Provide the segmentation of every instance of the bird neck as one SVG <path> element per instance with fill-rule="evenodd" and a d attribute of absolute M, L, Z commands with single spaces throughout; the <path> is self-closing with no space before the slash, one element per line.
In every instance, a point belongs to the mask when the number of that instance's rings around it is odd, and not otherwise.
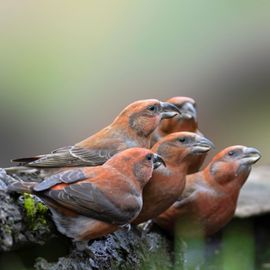
<path fill-rule="evenodd" d="M 176 116 L 176 117 L 170 119 L 166 119 L 162 120 L 160 130 L 165 133 L 167 134 L 175 132 L 183 131 L 194 132 L 198 129 L 198 125 L 194 118 L 190 119 L 183 119 L 179 117 Z"/>
<path fill-rule="evenodd" d="M 217 170 L 212 170 L 211 166 L 207 166 L 203 172 L 204 174 L 204 179 L 207 179 L 208 182 L 214 187 L 214 186 L 218 188 L 218 189 L 222 189 L 226 191 L 226 192 L 230 192 L 231 194 L 238 193 L 248 177 L 250 172 L 250 168 L 246 168 L 245 170 L 238 171 L 237 169 L 228 167 L 228 168 L 221 168 Z"/>
<path fill-rule="evenodd" d="M 132 126 L 124 121 L 117 121 L 117 119 L 112 123 L 112 127 L 116 127 L 117 132 L 117 136 L 121 137 L 125 137 L 129 145 L 130 143 L 129 147 L 133 147 L 138 146 L 148 148 L 150 147 L 150 136 L 152 132 L 152 130 L 150 130 L 151 132 L 144 132 L 135 126 Z M 114 130 L 114 128 L 111 129 Z"/>
<path fill-rule="evenodd" d="M 161 196 L 160 199 L 167 201 L 166 204 L 172 200 L 171 204 L 178 198 L 183 191 L 186 181 L 186 170 L 181 169 L 181 166 L 177 166 L 167 163 L 166 167 L 161 166 L 156 170 L 153 173 L 152 177 L 146 186 L 145 185 L 144 194 L 151 194 L 146 196 L 152 196 L 155 194 L 159 194 Z M 153 203 L 151 201 L 148 200 L 149 203 Z M 171 205 L 169 204 L 168 207 Z"/>
<path fill-rule="evenodd" d="M 184 158 L 180 156 L 168 156 L 160 154 L 163 158 L 166 164 L 166 167 L 163 167 L 159 169 L 159 170 L 163 171 L 164 175 L 170 175 L 171 177 L 173 176 L 177 178 L 179 178 L 186 175 L 188 170 L 189 164 L 190 163 L 186 162 Z"/>
<path fill-rule="evenodd" d="M 130 166 L 130 160 L 128 160 L 120 162 L 111 162 L 111 160 L 109 160 L 109 161 L 102 165 L 103 166 L 108 168 L 111 172 L 114 171 L 116 175 L 122 176 L 121 177 L 122 181 L 125 181 L 135 186 L 140 190 L 142 190 L 144 186 L 146 181 L 145 179 L 149 179 L 152 175 L 147 171 L 140 171 L 140 168 L 136 168 L 135 166 Z M 139 171 L 141 175 L 140 175 L 136 172 Z"/>
<path fill-rule="evenodd" d="M 189 165 L 192 160 L 192 158 L 189 152 L 185 149 L 181 149 L 173 147 L 168 143 L 160 141 L 161 142 L 156 143 L 151 149 L 154 153 L 155 152 L 163 157 L 166 164 L 168 168 L 172 168 L 174 172 L 175 171 L 182 171 L 186 173 L 188 169 Z"/>

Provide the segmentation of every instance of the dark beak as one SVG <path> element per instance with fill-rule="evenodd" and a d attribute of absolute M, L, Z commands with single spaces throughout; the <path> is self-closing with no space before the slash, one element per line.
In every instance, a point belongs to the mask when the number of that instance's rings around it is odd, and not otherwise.
<path fill-rule="evenodd" d="M 182 115 L 181 111 L 174 105 L 170 103 L 166 102 L 160 102 L 161 106 L 161 119 L 164 119 L 171 118 L 179 114 L 180 115 Z"/>
<path fill-rule="evenodd" d="M 243 152 L 244 152 L 243 158 L 241 160 L 242 163 L 249 164 L 253 164 L 257 162 L 261 157 L 261 153 L 255 148 L 251 147 L 246 147 Z"/>
<path fill-rule="evenodd" d="M 198 136 L 198 138 L 194 144 L 192 146 L 194 154 L 195 153 L 201 154 L 204 153 L 208 152 L 211 149 L 215 149 L 215 147 L 213 143 L 208 139 L 204 137 L 200 136 Z"/>
<path fill-rule="evenodd" d="M 191 102 L 186 102 L 181 108 L 182 118 L 187 119 L 195 119 L 196 121 L 197 117 L 197 111 L 194 105 L 195 104 L 189 103 Z"/>
<path fill-rule="evenodd" d="M 165 162 L 161 156 L 157 154 L 154 154 L 153 165 L 154 163 L 154 169 L 157 169 L 161 164 L 165 165 L 163 166 L 166 167 L 166 163 Z"/>

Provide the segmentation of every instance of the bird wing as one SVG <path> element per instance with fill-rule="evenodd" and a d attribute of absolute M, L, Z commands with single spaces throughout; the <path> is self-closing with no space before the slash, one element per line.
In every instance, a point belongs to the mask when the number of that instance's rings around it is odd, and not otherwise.
<path fill-rule="evenodd" d="M 117 207 L 111 199 L 110 201 L 110 196 L 104 192 L 93 183 L 87 182 L 81 182 L 73 184 L 67 186 L 62 189 L 55 190 L 53 189 L 48 190 L 45 194 L 48 197 L 52 199 L 56 202 L 69 209 L 73 210 L 82 215 L 100 220 L 106 222 L 119 224 L 123 224 L 127 223 L 130 219 L 130 215 L 126 212 Z"/>
<path fill-rule="evenodd" d="M 192 184 L 190 184 L 187 182 L 184 190 L 180 197 L 178 199 L 174 204 L 175 207 L 178 208 L 179 208 L 193 200 L 197 193 L 196 187 Z"/>
<path fill-rule="evenodd" d="M 31 167 L 46 168 L 68 167 L 79 166 L 94 166 L 101 165 L 107 161 L 111 157 L 119 151 L 118 147 L 114 147 L 113 144 L 110 148 L 102 149 L 98 149 L 92 148 L 92 149 L 80 147 L 75 145 L 76 146 L 71 146 L 60 148 L 56 150 L 49 154 L 28 158 L 15 159 L 14 162 L 20 162 L 22 165 Z"/>
<path fill-rule="evenodd" d="M 34 191 L 39 192 L 44 191 L 58 184 L 63 184 L 61 183 L 68 184 L 75 183 L 75 182 L 87 179 L 90 176 L 88 175 L 86 176 L 82 169 L 71 169 L 73 170 L 68 170 L 51 176 L 45 179 L 41 182 L 36 185 L 35 184 Z"/>
<path fill-rule="evenodd" d="M 185 188 L 182 194 L 179 198 L 175 204 L 175 206 L 180 208 L 184 205 L 194 202 L 198 199 L 198 196 L 200 196 L 208 194 L 213 194 L 211 195 L 217 194 L 215 190 L 209 186 L 209 185 L 205 179 L 204 174 L 203 176 L 203 171 L 190 175 L 187 176 L 187 179 Z"/>
<path fill-rule="evenodd" d="M 42 197 L 51 199 L 57 203 L 79 214 L 106 222 L 118 224 L 124 224 L 130 221 L 134 213 L 134 209 L 129 209 L 121 210 L 120 207 L 115 204 L 110 194 L 111 190 L 106 187 L 102 190 L 102 185 L 98 185 L 90 181 L 96 179 L 95 171 L 86 173 L 81 169 L 76 169 L 59 173 L 46 179 L 34 187 L 35 192 Z M 59 184 L 63 184 L 63 183 L 67 185 L 59 189 L 54 189 L 53 187 Z M 86 179 L 88 181 L 82 181 Z M 45 192 L 40 194 L 39 192 Z"/>

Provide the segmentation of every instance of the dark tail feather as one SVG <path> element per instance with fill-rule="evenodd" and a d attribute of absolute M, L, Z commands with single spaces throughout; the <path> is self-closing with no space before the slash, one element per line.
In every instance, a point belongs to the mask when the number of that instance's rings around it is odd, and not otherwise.
<path fill-rule="evenodd" d="M 6 173 L 10 175 L 10 174 L 27 173 L 36 173 L 38 169 L 24 166 L 14 166 L 12 167 L 8 167 L 3 169 L 7 172 Z"/>
<path fill-rule="evenodd" d="M 16 167 L 12 167 L 4 168 L 4 170 L 8 176 L 10 176 L 18 180 L 20 180 L 26 182 L 40 182 L 44 179 L 43 178 L 41 171 L 39 169 L 22 166 L 14 166 Z M 45 173 L 44 177 L 48 176 Z"/>
<path fill-rule="evenodd" d="M 21 158 L 11 160 L 11 162 L 20 163 L 23 165 L 24 164 L 26 164 L 37 160 L 41 157 L 39 156 L 34 156 L 36 157 Z"/>
<path fill-rule="evenodd" d="M 4 168 L 6 174 L 17 179 L 27 182 L 40 182 L 47 178 L 64 170 L 66 169 L 64 168 L 36 168 L 24 166 L 16 166 L 12 167 Z"/>
<path fill-rule="evenodd" d="M 26 182 L 19 180 L 14 179 L 8 183 L 8 192 L 15 192 L 22 193 L 26 192 L 27 193 L 32 193 L 33 191 L 33 187 L 37 184 L 34 182 Z"/>

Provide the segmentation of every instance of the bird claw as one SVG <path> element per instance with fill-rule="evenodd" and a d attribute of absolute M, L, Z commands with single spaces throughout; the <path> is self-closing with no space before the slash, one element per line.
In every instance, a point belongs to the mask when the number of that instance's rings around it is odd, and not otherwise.
<path fill-rule="evenodd" d="M 73 243 L 75 247 L 78 251 L 83 252 L 89 256 L 91 258 L 95 258 L 95 254 L 92 251 L 90 247 L 93 242 L 92 240 L 88 241 L 74 241 Z"/>
<path fill-rule="evenodd" d="M 126 230 L 127 230 L 128 233 L 131 229 L 131 224 L 123 224 L 125 225 L 121 225 L 120 227 Z"/>
<path fill-rule="evenodd" d="M 148 220 L 148 221 L 144 223 L 142 227 L 142 231 L 146 234 L 150 232 L 154 224 L 152 220 Z"/>
<path fill-rule="evenodd" d="M 139 224 L 138 226 L 137 224 L 137 227 L 139 230 L 142 237 L 149 233 L 151 229 L 154 224 L 152 220 L 148 220 L 147 222 Z"/>
<path fill-rule="evenodd" d="M 74 244 L 77 250 L 82 251 L 84 251 L 88 249 L 89 247 L 89 242 L 87 241 L 74 241 Z"/>

